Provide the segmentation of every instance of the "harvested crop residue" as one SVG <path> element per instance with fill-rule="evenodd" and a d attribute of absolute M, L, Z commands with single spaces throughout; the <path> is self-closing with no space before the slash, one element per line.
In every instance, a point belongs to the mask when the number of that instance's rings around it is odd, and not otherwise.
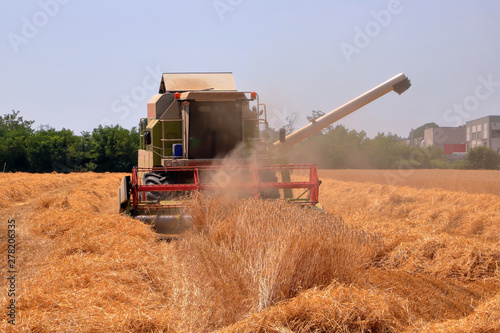
<path fill-rule="evenodd" d="M 17 313 L 15 328 L 2 317 L 2 326 L 6 331 L 65 332 L 205 332 L 220 330 L 227 332 L 478 332 L 500 330 L 499 288 L 500 284 L 500 196 L 488 194 L 474 194 L 323 179 L 319 198 L 326 212 L 299 207 L 286 203 L 252 198 L 230 201 L 217 197 L 201 197 L 192 210 L 195 228 L 171 243 L 161 242 L 146 224 L 115 213 L 116 192 L 123 174 L 21 174 L 3 174 L 0 186 L 0 216 L 3 220 L 16 219 L 18 252 Z M 6 223 L 1 223 L 0 242 L 7 244 Z M 0 306 L 5 308 L 8 298 L 3 295 Z M 6 246 L 1 246 L 1 255 L 6 258 Z M 0 264 L 6 270 L 6 261 Z"/>

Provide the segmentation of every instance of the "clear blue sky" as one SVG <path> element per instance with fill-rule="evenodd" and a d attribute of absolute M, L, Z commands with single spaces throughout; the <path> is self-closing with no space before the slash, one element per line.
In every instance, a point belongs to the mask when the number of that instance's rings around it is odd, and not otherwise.
<path fill-rule="evenodd" d="M 370 137 L 384 131 L 407 136 L 410 129 L 431 121 L 444 126 L 455 126 L 486 115 L 500 114 L 500 1 L 436 1 L 426 0 L 320 1 L 209 0 L 189 1 L 114 1 L 53 0 L 27 1 L 2 0 L 0 7 L 0 103 L 1 115 L 18 109 L 25 119 L 35 120 L 35 126 L 49 125 L 57 129 L 68 128 L 78 133 L 91 130 L 101 124 L 118 124 L 129 129 L 146 115 L 146 103 L 157 91 L 161 72 L 232 71 L 239 90 L 257 91 L 266 104 L 274 127 L 282 126 L 285 115 L 298 113 L 299 125 L 304 125 L 312 110 L 329 111 L 402 71 L 412 80 L 412 88 L 400 96 L 392 93 L 341 120 L 348 129 L 365 130 Z"/>

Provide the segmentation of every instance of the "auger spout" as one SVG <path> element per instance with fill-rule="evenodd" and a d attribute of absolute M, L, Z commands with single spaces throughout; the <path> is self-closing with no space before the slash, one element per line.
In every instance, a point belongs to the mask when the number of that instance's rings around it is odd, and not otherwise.
<path fill-rule="evenodd" d="M 299 142 L 317 133 L 333 123 L 339 120 L 391 91 L 401 94 L 411 86 L 410 80 L 402 73 L 401 73 L 345 104 L 321 117 L 292 133 L 286 136 L 284 142 L 278 140 L 274 143 L 272 148 L 274 152 L 282 152 L 290 148 Z"/>

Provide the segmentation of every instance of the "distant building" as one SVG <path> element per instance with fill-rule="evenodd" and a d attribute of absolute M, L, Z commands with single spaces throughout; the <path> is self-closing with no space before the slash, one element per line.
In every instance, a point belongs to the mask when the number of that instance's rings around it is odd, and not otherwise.
<path fill-rule="evenodd" d="M 483 146 L 489 147 L 498 152 L 500 151 L 500 116 L 497 115 L 493 116 L 489 116 L 466 122 L 466 137 L 467 151 L 474 147 Z"/>
<path fill-rule="evenodd" d="M 424 131 L 423 147 L 435 147 L 443 150 L 445 154 L 450 155 L 454 153 L 462 152 L 466 152 L 466 128 L 464 125 L 459 127 L 437 127 L 429 128 Z"/>

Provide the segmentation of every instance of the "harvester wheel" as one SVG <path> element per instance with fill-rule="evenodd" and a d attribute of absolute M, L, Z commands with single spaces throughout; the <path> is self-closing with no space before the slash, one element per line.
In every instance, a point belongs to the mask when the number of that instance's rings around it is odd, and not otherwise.
<path fill-rule="evenodd" d="M 144 174 L 143 180 L 143 184 L 148 185 L 157 185 L 168 184 L 167 178 L 165 174 L 162 173 L 162 174 L 151 172 Z M 149 201 L 159 201 L 165 199 L 165 194 L 160 192 L 146 192 L 146 200 Z"/>
<path fill-rule="evenodd" d="M 175 171 L 177 172 L 149 172 L 143 175 L 143 184 L 148 185 L 157 185 L 180 184 L 185 184 L 193 181 L 188 177 L 193 173 L 191 172 Z M 171 200 L 177 198 L 183 194 L 183 192 L 171 191 L 156 192 L 152 191 L 153 192 L 146 192 L 146 201 L 154 201 Z"/>

